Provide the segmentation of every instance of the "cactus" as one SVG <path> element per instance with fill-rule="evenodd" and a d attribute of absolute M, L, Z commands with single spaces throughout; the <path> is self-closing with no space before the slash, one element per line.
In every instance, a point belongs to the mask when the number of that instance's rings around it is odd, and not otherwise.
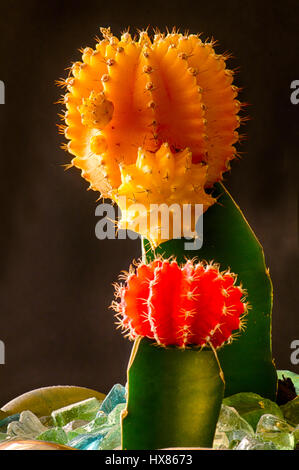
<path fill-rule="evenodd" d="M 69 141 L 64 147 L 74 156 L 70 165 L 79 168 L 92 189 L 116 202 L 122 210 L 120 226 L 140 233 L 143 237 L 143 263 L 137 267 L 136 273 L 130 272 L 125 285 L 116 289 L 121 299 L 113 304 L 119 315 L 120 326 L 128 329 L 129 337 L 135 341 L 128 371 L 129 395 L 127 414 L 123 421 L 123 448 L 171 445 L 211 445 L 223 389 L 222 367 L 225 377 L 225 395 L 249 390 L 274 400 L 277 378 L 271 355 L 271 323 L 272 287 L 261 247 L 241 212 L 220 182 L 237 152 L 235 144 L 241 139 L 237 131 L 243 119 L 237 116 L 242 106 L 237 99 L 239 89 L 232 84 L 234 73 L 226 68 L 227 55 L 216 55 L 213 42 L 204 42 L 196 35 L 157 32 L 152 39 L 145 30 L 134 38 L 126 31 L 119 40 L 107 29 L 101 28 L 103 39 L 98 41 L 96 47 L 83 49 L 82 62 L 73 63 L 68 79 L 58 82 L 68 90 L 61 100 L 66 106 L 61 131 Z M 153 205 L 191 205 L 191 219 L 187 228 L 180 222 L 179 233 L 165 233 L 162 218 L 154 225 L 149 217 Z M 235 286 L 235 277 L 228 272 L 229 268 L 238 273 L 247 288 L 252 308 L 248 316 L 248 329 L 238 342 L 228 345 L 242 325 L 246 305 L 242 299 L 243 291 Z M 183 236 L 194 236 L 198 214 L 196 209 L 199 204 L 204 208 L 204 238 L 200 251 L 185 251 Z M 221 274 L 215 264 L 202 264 L 203 259 L 218 260 L 225 271 Z M 221 368 L 214 348 L 221 346 L 219 353 Z M 202 294 L 197 298 L 191 293 L 198 290 Z M 179 404 L 185 402 L 186 412 Z M 179 397 L 175 396 L 174 390 L 179 390 Z M 159 382 L 163 385 L 160 395 Z M 169 413 L 168 403 L 173 407 Z M 195 257 L 196 261 L 185 261 Z"/>
<path fill-rule="evenodd" d="M 127 276 L 125 285 L 116 285 L 116 291 L 119 301 L 114 301 L 113 306 L 117 313 L 119 324 L 128 334 L 129 339 L 135 339 L 139 336 L 147 337 L 155 341 L 160 346 L 174 345 L 181 348 L 193 345 L 204 347 L 210 344 L 215 348 L 222 346 L 225 342 L 232 342 L 232 330 L 240 330 L 243 324 L 243 316 L 246 312 L 247 305 L 244 301 L 245 292 L 241 286 L 235 286 L 236 276 L 230 272 L 220 272 L 218 266 L 214 264 L 195 263 L 190 260 L 180 267 L 175 260 L 161 260 L 157 259 L 148 264 L 140 263 L 137 267 L 135 272 L 131 269 Z"/>
<path fill-rule="evenodd" d="M 179 34 L 174 30 L 167 35 L 157 32 L 152 40 L 145 30 L 139 34 L 139 38 L 133 38 L 126 32 L 118 40 L 109 29 L 100 28 L 104 38 L 98 42 L 95 48 L 83 49 L 82 62 L 75 62 L 67 79 L 58 82 L 68 90 L 61 100 L 67 109 L 62 115 L 64 124 L 59 127 L 69 142 L 63 146 L 74 156 L 70 165 L 81 169 L 82 175 L 90 184 L 90 188 L 119 203 L 121 196 L 126 196 L 128 205 L 145 199 L 147 208 L 152 201 L 148 194 L 154 194 L 155 203 L 179 202 L 198 203 L 208 207 L 215 201 L 204 191 L 222 178 L 223 173 L 229 169 L 231 160 L 238 154 L 234 145 L 240 139 L 237 130 L 242 120 L 238 115 L 241 105 L 237 98 L 238 88 L 232 84 L 234 72 L 226 68 L 227 55 L 215 54 L 213 41 L 203 42 L 198 35 Z M 147 182 L 149 169 L 140 164 L 140 155 L 149 159 L 150 152 L 156 154 L 156 160 L 162 159 L 162 164 L 154 162 L 154 170 L 160 185 L 165 185 L 174 194 L 159 193 L 153 185 Z M 146 235 L 155 246 L 162 241 L 157 234 L 156 238 L 150 231 Z M 176 175 L 176 182 L 180 173 L 180 191 L 171 180 Z M 130 228 L 131 219 L 123 218 L 123 226 Z M 141 178 L 142 191 L 133 191 L 140 183 Z M 171 162 L 167 162 L 167 155 L 171 156 Z M 188 185 L 183 180 L 190 177 Z"/>
<path fill-rule="evenodd" d="M 154 342 L 146 338 L 139 337 L 135 340 L 127 372 L 128 404 L 122 415 L 122 450 L 153 449 L 160 449 L 172 447 L 198 447 L 211 448 L 223 396 L 224 380 L 220 365 L 216 355 L 213 350 L 188 348 L 184 349 L 173 347 L 157 347 Z"/>
<path fill-rule="evenodd" d="M 239 208 L 226 189 L 221 185 L 217 185 L 213 194 L 217 201 L 204 215 L 203 245 L 200 250 L 185 250 L 185 239 L 170 240 L 161 244 L 153 251 L 149 242 L 143 240 L 143 254 L 145 262 L 149 262 L 157 256 L 168 258 L 174 255 L 179 263 L 184 263 L 186 258 L 207 259 L 217 259 L 224 269 L 230 268 L 239 275 L 246 288 L 250 302 L 250 310 L 246 318 L 247 326 L 245 332 L 238 341 L 227 347 L 222 348 L 218 355 L 225 376 L 226 384 L 225 392 L 226 396 L 241 392 L 254 392 L 275 401 L 277 385 L 277 374 L 272 359 L 271 330 L 272 298 L 272 286 L 269 272 L 266 266 L 263 250 L 251 228 Z"/>
<path fill-rule="evenodd" d="M 196 232 L 196 221 L 195 208 L 196 204 L 202 204 L 205 212 L 216 200 L 204 191 L 207 172 L 207 166 L 192 163 L 192 153 L 187 149 L 175 154 L 171 151 L 168 144 L 164 143 L 156 153 L 149 152 L 139 149 L 136 164 L 121 166 L 121 177 L 122 183 L 118 189 L 117 201 L 122 213 L 119 228 L 132 230 L 142 234 L 150 240 L 152 247 L 174 236 L 176 230 L 180 237 L 183 232 L 187 236 L 194 236 Z M 175 215 L 184 213 L 184 204 L 189 204 L 191 209 L 189 221 L 190 225 L 181 216 L 178 222 Z M 163 215 L 156 210 L 164 207 L 173 209 L 164 214 L 170 217 L 167 227 L 162 222 Z M 178 208 L 179 212 L 175 212 Z"/>
<path fill-rule="evenodd" d="M 232 341 L 235 332 L 243 327 L 247 306 L 244 289 L 236 284 L 236 276 L 230 272 L 221 272 L 216 264 L 195 263 L 190 260 L 180 267 L 175 260 L 154 259 L 150 264 L 140 263 L 135 270 L 132 266 L 126 277 L 125 283 L 116 285 L 116 299 L 111 306 L 116 310 L 120 326 L 127 332 L 130 339 L 135 341 L 128 369 L 128 405 L 123 417 L 123 449 L 151 449 L 172 446 L 196 446 L 211 447 L 224 390 L 224 381 L 215 350 Z"/>

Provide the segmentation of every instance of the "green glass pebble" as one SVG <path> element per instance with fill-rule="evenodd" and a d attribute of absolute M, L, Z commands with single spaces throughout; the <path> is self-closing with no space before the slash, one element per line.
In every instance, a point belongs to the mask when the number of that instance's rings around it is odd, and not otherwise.
<path fill-rule="evenodd" d="M 295 445 L 298 445 L 299 443 L 299 426 L 298 426 L 294 429 L 293 433 L 295 442 Z"/>
<path fill-rule="evenodd" d="M 295 445 L 295 439 L 293 434 L 294 428 L 289 425 L 285 420 L 281 419 L 276 416 L 269 414 L 264 414 L 260 419 L 257 425 L 256 432 L 257 437 L 264 441 L 273 442 L 278 450 L 293 450 Z"/>
<path fill-rule="evenodd" d="M 100 429 L 108 424 L 107 421 L 107 417 L 103 412 L 103 415 L 100 415 L 93 420 L 89 423 L 82 427 L 85 432 L 94 432 Z M 109 426 L 110 428 L 110 423 Z"/>
<path fill-rule="evenodd" d="M 108 418 L 108 424 L 112 425 L 117 424 L 121 425 L 120 424 L 121 416 L 122 411 L 126 408 L 126 403 L 120 403 L 109 413 Z"/>
<path fill-rule="evenodd" d="M 111 450 L 115 449 L 121 445 L 121 429 L 119 425 L 115 425 L 111 430 L 104 438 L 100 443 L 98 450 Z"/>
<path fill-rule="evenodd" d="M 94 427 L 98 427 L 103 425 L 107 423 L 108 416 L 102 411 L 98 411 L 98 412 L 95 418 L 89 423 L 85 426 L 91 425 L 90 426 Z"/>
<path fill-rule="evenodd" d="M 107 424 L 107 418 L 106 416 L 106 421 L 100 425 L 96 424 L 94 420 L 84 426 L 77 428 L 72 431 L 67 432 L 68 441 L 70 442 L 74 439 L 80 438 L 80 436 L 97 435 L 105 435 L 112 430 L 112 426 Z"/>
<path fill-rule="evenodd" d="M 223 404 L 235 408 L 241 417 L 247 421 L 252 427 L 254 431 L 258 422 L 260 418 L 263 414 L 271 414 L 283 419 L 283 414 L 279 406 L 274 402 L 268 399 L 264 398 L 257 394 L 249 392 L 242 392 L 228 397 L 223 400 Z"/>
<path fill-rule="evenodd" d="M 4 433 L 0 432 L 0 442 L 1 442 L 9 438 L 10 436 L 6 433 Z"/>
<path fill-rule="evenodd" d="M 280 407 L 284 417 L 291 425 L 295 427 L 295 426 L 299 425 L 299 396 L 296 397 L 296 398 L 288 402 Z"/>
<path fill-rule="evenodd" d="M 90 432 L 95 433 L 106 434 L 110 432 L 114 426 L 115 425 L 110 425 L 107 422 L 100 426 L 95 426 L 91 429 L 93 430 L 89 430 L 85 428 L 85 432 Z"/>
<path fill-rule="evenodd" d="M 81 435 L 82 435 L 82 433 L 79 427 L 78 430 L 70 431 L 66 433 L 67 435 L 67 442 L 69 446 L 69 442 L 76 438 L 77 437 Z"/>
<path fill-rule="evenodd" d="M 35 438 L 38 440 L 57 443 L 65 445 L 68 441 L 68 437 L 66 433 L 62 428 L 56 427 L 54 428 L 49 429 L 38 436 Z"/>
<path fill-rule="evenodd" d="M 90 398 L 80 402 L 61 408 L 57 410 L 53 411 L 51 415 L 53 419 L 56 426 L 62 427 L 71 421 L 80 419 L 88 421 L 94 419 L 96 415 L 99 410 L 101 403 L 95 398 Z"/>
<path fill-rule="evenodd" d="M 99 411 L 96 416 L 93 420 L 89 422 L 81 420 L 72 421 L 62 428 L 67 432 L 68 438 L 70 440 L 74 439 L 74 438 L 87 433 L 93 433 L 102 429 L 107 423 L 107 417 L 105 413 L 101 411 Z M 110 424 L 107 429 L 110 430 Z"/>

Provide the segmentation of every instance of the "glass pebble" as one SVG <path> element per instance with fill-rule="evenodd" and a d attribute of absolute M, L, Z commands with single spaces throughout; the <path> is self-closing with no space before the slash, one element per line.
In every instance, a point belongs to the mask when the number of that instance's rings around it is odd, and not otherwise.
<path fill-rule="evenodd" d="M 71 421 L 79 419 L 88 421 L 94 419 L 100 407 L 100 402 L 95 398 L 90 398 L 74 404 L 61 408 L 57 410 L 53 411 L 51 415 L 53 419 L 56 426 L 62 427 Z"/>
<path fill-rule="evenodd" d="M 66 433 L 62 428 L 56 427 L 54 428 L 48 429 L 48 430 L 42 433 L 38 436 L 35 439 L 48 442 L 52 442 L 62 444 L 66 444 L 68 440 L 67 434 Z"/>
<path fill-rule="evenodd" d="M 0 432 L 2 433 L 6 433 L 7 428 L 8 424 L 14 421 L 19 421 L 20 416 L 19 412 L 18 414 L 14 414 L 5 418 L 1 420 L 0 421 Z"/>
<path fill-rule="evenodd" d="M 101 405 L 100 410 L 108 414 L 115 408 L 115 406 L 121 403 L 126 403 L 126 392 L 125 387 L 120 384 L 115 384 L 105 398 Z"/>
<path fill-rule="evenodd" d="M 225 432 L 218 432 L 216 431 L 214 438 L 213 444 L 213 448 L 216 449 L 228 449 L 229 447 L 229 440 Z"/>
<path fill-rule="evenodd" d="M 8 424 L 7 430 L 7 434 L 12 437 L 34 438 L 43 432 L 47 430 L 47 429 L 34 414 L 30 411 L 23 411 L 20 415 L 19 421 L 14 421 Z"/>
<path fill-rule="evenodd" d="M 274 443 L 278 450 L 293 450 L 295 445 L 295 437 L 293 433 L 294 428 L 289 425 L 285 420 L 281 419 L 276 416 L 269 414 L 264 414 L 260 419 L 257 425 L 256 434 L 259 438 L 265 441 Z"/>
<path fill-rule="evenodd" d="M 241 441 L 234 449 L 235 450 L 276 450 L 276 448 L 274 444 L 270 442 L 264 442 L 252 436 L 245 436 Z"/>
<path fill-rule="evenodd" d="M 249 423 L 255 431 L 258 422 L 261 416 L 268 413 L 275 415 L 281 418 L 283 418 L 282 412 L 279 406 L 274 402 L 268 399 L 264 398 L 257 394 L 249 392 L 242 392 L 225 398 L 222 404 L 235 408 L 239 415 Z"/>
<path fill-rule="evenodd" d="M 115 449 L 121 445 L 121 429 L 119 425 L 115 425 L 112 430 L 108 433 L 100 443 L 99 450 L 110 450 Z"/>

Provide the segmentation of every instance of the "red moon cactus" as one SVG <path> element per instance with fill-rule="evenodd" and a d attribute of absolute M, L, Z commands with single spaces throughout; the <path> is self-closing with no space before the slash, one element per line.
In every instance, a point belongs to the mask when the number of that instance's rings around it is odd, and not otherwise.
<path fill-rule="evenodd" d="M 129 339 L 134 339 L 139 336 L 146 337 L 155 340 L 158 345 L 165 346 L 173 345 L 183 348 L 191 345 L 200 347 L 212 345 L 215 349 L 221 346 L 226 342 L 231 341 L 237 330 L 241 329 L 244 322 L 243 317 L 247 310 L 247 305 L 244 298 L 245 291 L 240 286 L 236 285 L 236 275 L 230 272 L 220 272 L 218 266 L 214 264 L 195 263 L 189 260 L 184 266 L 179 266 L 175 260 L 163 260 L 157 259 L 149 264 L 140 263 L 135 270 L 131 269 L 126 278 L 125 283 L 116 286 L 116 296 L 118 300 L 114 301 L 112 306 L 116 311 L 121 327 L 128 332 Z"/>

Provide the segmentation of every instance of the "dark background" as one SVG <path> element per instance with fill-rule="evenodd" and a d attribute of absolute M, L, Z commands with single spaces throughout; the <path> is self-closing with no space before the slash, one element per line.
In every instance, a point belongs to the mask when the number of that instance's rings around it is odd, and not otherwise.
<path fill-rule="evenodd" d="M 278 368 L 299 372 L 299 367 L 290 363 L 290 341 L 299 338 L 297 314 L 298 308 L 297 162 L 299 106 L 290 103 L 290 83 L 299 78 L 298 56 L 299 0 L 271 1 L 174 1 L 134 3 L 114 1 L 6 1 L 0 0 L 0 78 L 6 85 L 6 104 L 0 106 L 1 189 L 1 287 L 0 338 L 6 345 L 6 364 L 0 366 L 0 405 L 21 393 L 42 386 L 61 384 L 81 385 L 107 392 L 115 382 L 125 383 L 125 373 L 131 345 L 115 328 L 112 311 L 107 309 L 113 297 L 113 283 L 121 270 L 127 269 L 132 259 L 140 256 L 139 240 L 97 240 L 94 233 L 97 192 L 87 191 L 87 184 L 75 169 L 65 173 L 61 165 L 68 163 L 70 156 L 59 148 L 64 139 L 57 132 L 59 106 L 54 105 L 61 93 L 54 81 L 67 75 L 66 69 L 74 60 L 80 60 L 79 47 L 93 46 L 100 26 L 111 26 L 116 36 L 130 24 L 132 30 L 150 25 L 161 28 L 177 26 L 192 33 L 203 32 L 204 39 L 212 36 L 220 42 L 216 52 L 231 51 L 235 57 L 228 62 L 231 68 L 240 67 L 236 84 L 245 87 L 240 100 L 251 103 L 248 112 L 252 118 L 244 130 L 248 137 L 240 149 L 244 154 L 242 160 L 234 162 L 231 174 L 226 175 L 226 184 L 241 207 L 264 248 L 274 287 L 273 334 L 273 354 Z"/>

